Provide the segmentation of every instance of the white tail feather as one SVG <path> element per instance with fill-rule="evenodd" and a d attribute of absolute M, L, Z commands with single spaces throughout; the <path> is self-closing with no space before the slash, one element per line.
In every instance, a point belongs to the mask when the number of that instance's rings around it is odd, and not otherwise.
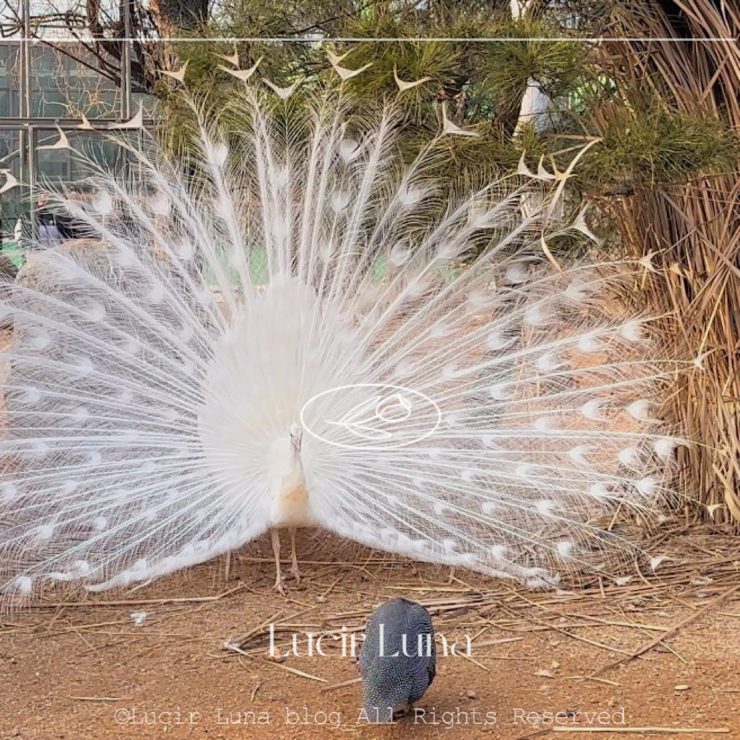
<path fill-rule="evenodd" d="M 0 474 L 0 586 L 9 599 L 26 596 L 52 582 L 80 582 L 95 591 L 150 579 L 233 550 L 277 524 L 271 451 L 298 420 L 306 427 L 300 454 L 313 523 L 363 543 L 426 560 L 517 578 L 534 586 L 557 582 L 557 572 L 629 544 L 601 532 L 602 515 L 618 506 L 645 515 L 658 506 L 665 488 L 664 468 L 677 442 L 661 434 L 654 415 L 662 375 L 645 317 L 628 317 L 610 287 L 639 271 L 635 265 L 576 267 L 560 275 L 541 258 L 541 212 L 524 219 L 520 206 L 532 183 L 520 178 L 514 192 L 497 182 L 443 207 L 439 187 L 426 176 L 428 151 L 402 172 L 393 168 L 393 116 L 386 112 L 372 130 L 349 134 L 341 115 L 317 109 L 315 127 L 305 136 L 286 136 L 256 109 L 247 139 L 237 148 L 200 126 L 201 160 L 188 180 L 161 156 L 131 150 L 145 175 L 145 186 L 99 172 L 91 204 L 68 203 L 71 214 L 88 228 L 90 240 L 33 255 L 17 285 L 0 285 L 2 313 L 14 316 L 14 340 L 4 356 L 12 368 L 5 390 L 8 411 Z"/>

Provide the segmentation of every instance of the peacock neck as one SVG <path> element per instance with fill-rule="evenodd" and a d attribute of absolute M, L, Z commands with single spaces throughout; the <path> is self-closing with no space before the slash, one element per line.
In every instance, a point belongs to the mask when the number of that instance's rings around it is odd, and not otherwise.
<path fill-rule="evenodd" d="M 289 437 L 278 439 L 273 445 L 271 451 L 271 482 L 273 493 L 272 525 L 289 527 L 308 526 L 312 521 L 308 488 L 305 477 L 301 452 Z"/>

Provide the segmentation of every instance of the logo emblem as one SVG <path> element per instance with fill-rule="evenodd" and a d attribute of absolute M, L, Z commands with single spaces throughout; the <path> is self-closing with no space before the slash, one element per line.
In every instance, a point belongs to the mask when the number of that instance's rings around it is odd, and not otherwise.
<path fill-rule="evenodd" d="M 441 421 L 441 412 L 438 405 L 426 395 L 412 389 L 395 385 L 378 383 L 346 385 L 327 390 L 311 398 L 301 409 L 301 422 L 305 430 L 312 436 L 329 444 L 348 449 L 381 450 L 408 446 L 420 441 L 434 433 Z"/>

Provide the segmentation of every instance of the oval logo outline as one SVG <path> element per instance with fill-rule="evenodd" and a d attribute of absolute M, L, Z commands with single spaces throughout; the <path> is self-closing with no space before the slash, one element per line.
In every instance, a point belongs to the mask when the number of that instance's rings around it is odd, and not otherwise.
<path fill-rule="evenodd" d="M 348 450 L 377 451 L 406 447 L 419 442 L 432 435 L 440 426 L 442 419 L 442 412 L 438 404 L 432 399 L 419 391 L 403 386 L 387 383 L 358 383 L 338 386 L 325 390 L 311 397 L 303 406 L 300 413 L 300 422 L 303 429 L 314 438 L 333 446 Z M 423 399 L 436 411 L 436 421 L 431 429 L 415 438 L 404 442 L 400 442 L 395 445 L 350 445 L 330 440 L 313 431 L 305 420 L 305 414 L 307 407 L 321 397 L 343 390 L 357 388 L 388 389 L 404 392 Z M 340 425 L 340 422 L 329 422 L 327 423 Z"/>

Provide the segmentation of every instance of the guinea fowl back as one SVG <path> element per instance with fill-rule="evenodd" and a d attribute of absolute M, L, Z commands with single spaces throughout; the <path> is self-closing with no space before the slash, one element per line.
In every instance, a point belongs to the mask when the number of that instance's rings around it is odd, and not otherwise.
<path fill-rule="evenodd" d="M 368 721 L 383 722 L 392 721 L 396 712 L 408 710 L 413 703 L 420 700 L 436 676 L 436 649 L 431 615 L 419 604 L 400 597 L 381 604 L 372 614 L 366 626 L 365 639 L 359 661 L 363 682 L 363 701 Z"/>

